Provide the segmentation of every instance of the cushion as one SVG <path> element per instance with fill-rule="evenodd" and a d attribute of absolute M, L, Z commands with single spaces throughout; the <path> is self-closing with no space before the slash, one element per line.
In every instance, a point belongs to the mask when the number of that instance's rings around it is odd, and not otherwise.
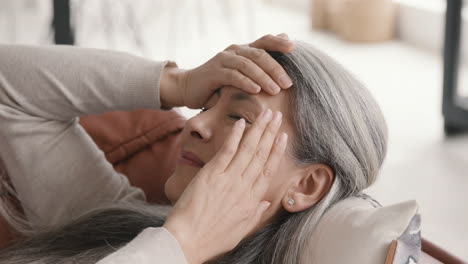
<path fill-rule="evenodd" d="M 408 201 L 388 206 L 382 207 L 368 196 L 362 196 L 348 198 L 337 203 L 327 211 L 318 225 L 312 236 L 308 258 L 311 263 L 331 264 L 338 263 L 356 264 L 397 263 L 417 263 L 420 251 L 420 221 L 416 201 Z"/>
<path fill-rule="evenodd" d="M 80 117 L 80 123 L 98 146 L 104 153 L 108 161 L 113 164 L 115 170 L 127 176 L 132 185 L 140 188 L 144 191 L 149 202 L 164 204 L 170 203 L 164 193 L 164 186 L 167 179 L 174 171 L 176 161 L 180 151 L 180 134 L 185 124 L 186 119 L 175 110 L 165 111 L 144 109 L 126 112 L 120 111 Z"/>

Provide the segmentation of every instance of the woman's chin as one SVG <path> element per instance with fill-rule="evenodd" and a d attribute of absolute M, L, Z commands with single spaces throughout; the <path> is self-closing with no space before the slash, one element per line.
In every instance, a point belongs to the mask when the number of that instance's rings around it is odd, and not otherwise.
<path fill-rule="evenodd" d="M 168 179 L 165 184 L 165 194 L 173 206 L 182 194 L 185 189 L 189 184 L 194 177 L 198 172 L 199 168 L 195 170 L 191 168 L 188 168 L 185 166 L 178 165 L 175 170 L 175 171 Z"/>

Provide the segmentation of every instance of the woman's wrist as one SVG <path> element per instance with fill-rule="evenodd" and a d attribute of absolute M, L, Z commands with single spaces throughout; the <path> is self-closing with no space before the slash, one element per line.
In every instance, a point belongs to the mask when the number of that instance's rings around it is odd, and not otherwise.
<path fill-rule="evenodd" d="M 184 78 L 186 70 L 179 69 L 175 63 L 169 62 L 164 68 L 161 75 L 160 84 L 160 94 L 161 108 L 168 109 L 174 107 L 183 106 L 183 94 Z"/>
<path fill-rule="evenodd" d="M 197 253 L 197 249 L 191 246 L 197 244 L 193 242 L 195 241 L 195 240 L 191 238 L 187 232 L 183 232 L 180 227 L 177 227 L 177 224 L 173 223 L 169 221 L 164 224 L 163 227 L 176 239 L 180 246 L 184 254 L 188 264 L 201 264 L 202 262 L 200 259 L 199 255 Z"/>

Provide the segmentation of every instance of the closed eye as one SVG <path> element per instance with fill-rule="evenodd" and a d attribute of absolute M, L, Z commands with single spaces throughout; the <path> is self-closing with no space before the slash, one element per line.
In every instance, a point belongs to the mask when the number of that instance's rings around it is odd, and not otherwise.
<path fill-rule="evenodd" d="M 238 120 L 242 119 L 242 117 L 237 115 L 230 115 L 232 114 L 226 116 L 229 116 L 227 117 Z"/>
<path fill-rule="evenodd" d="M 244 119 L 248 124 L 252 124 L 247 118 L 233 114 L 228 114 L 227 116 L 230 118 L 237 120 Z"/>
<path fill-rule="evenodd" d="M 232 119 L 237 120 L 244 119 L 248 124 L 252 124 L 252 122 L 251 122 L 246 118 L 239 115 L 233 114 L 229 114 L 226 116 Z M 200 110 L 199 114 L 205 112 L 209 110 L 209 108 L 204 107 L 203 106 Z"/>

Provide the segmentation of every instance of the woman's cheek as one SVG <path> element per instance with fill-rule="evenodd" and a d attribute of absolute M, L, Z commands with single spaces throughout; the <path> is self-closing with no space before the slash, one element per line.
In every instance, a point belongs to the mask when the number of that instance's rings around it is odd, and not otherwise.
<path fill-rule="evenodd" d="M 188 167 L 184 165 L 179 165 L 181 166 L 177 166 L 175 171 L 168 179 L 165 184 L 165 193 L 169 200 L 173 203 L 177 201 L 185 189 L 196 175 L 198 173 L 199 169 Z"/>
<path fill-rule="evenodd" d="M 165 193 L 168 199 L 170 200 L 171 204 L 175 204 L 179 197 L 180 197 L 181 191 L 177 190 L 177 185 L 176 180 L 177 178 L 173 175 L 166 181 L 165 186 Z"/>
<path fill-rule="evenodd" d="M 224 127 L 223 128 L 216 132 L 215 136 L 216 138 L 214 141 L 214 150 L 217 152 L 222 146 L 226 140 L 228 135 L 230 134 L 234 125 L 232 124 L 226 124 L 222 126 Z"/>

